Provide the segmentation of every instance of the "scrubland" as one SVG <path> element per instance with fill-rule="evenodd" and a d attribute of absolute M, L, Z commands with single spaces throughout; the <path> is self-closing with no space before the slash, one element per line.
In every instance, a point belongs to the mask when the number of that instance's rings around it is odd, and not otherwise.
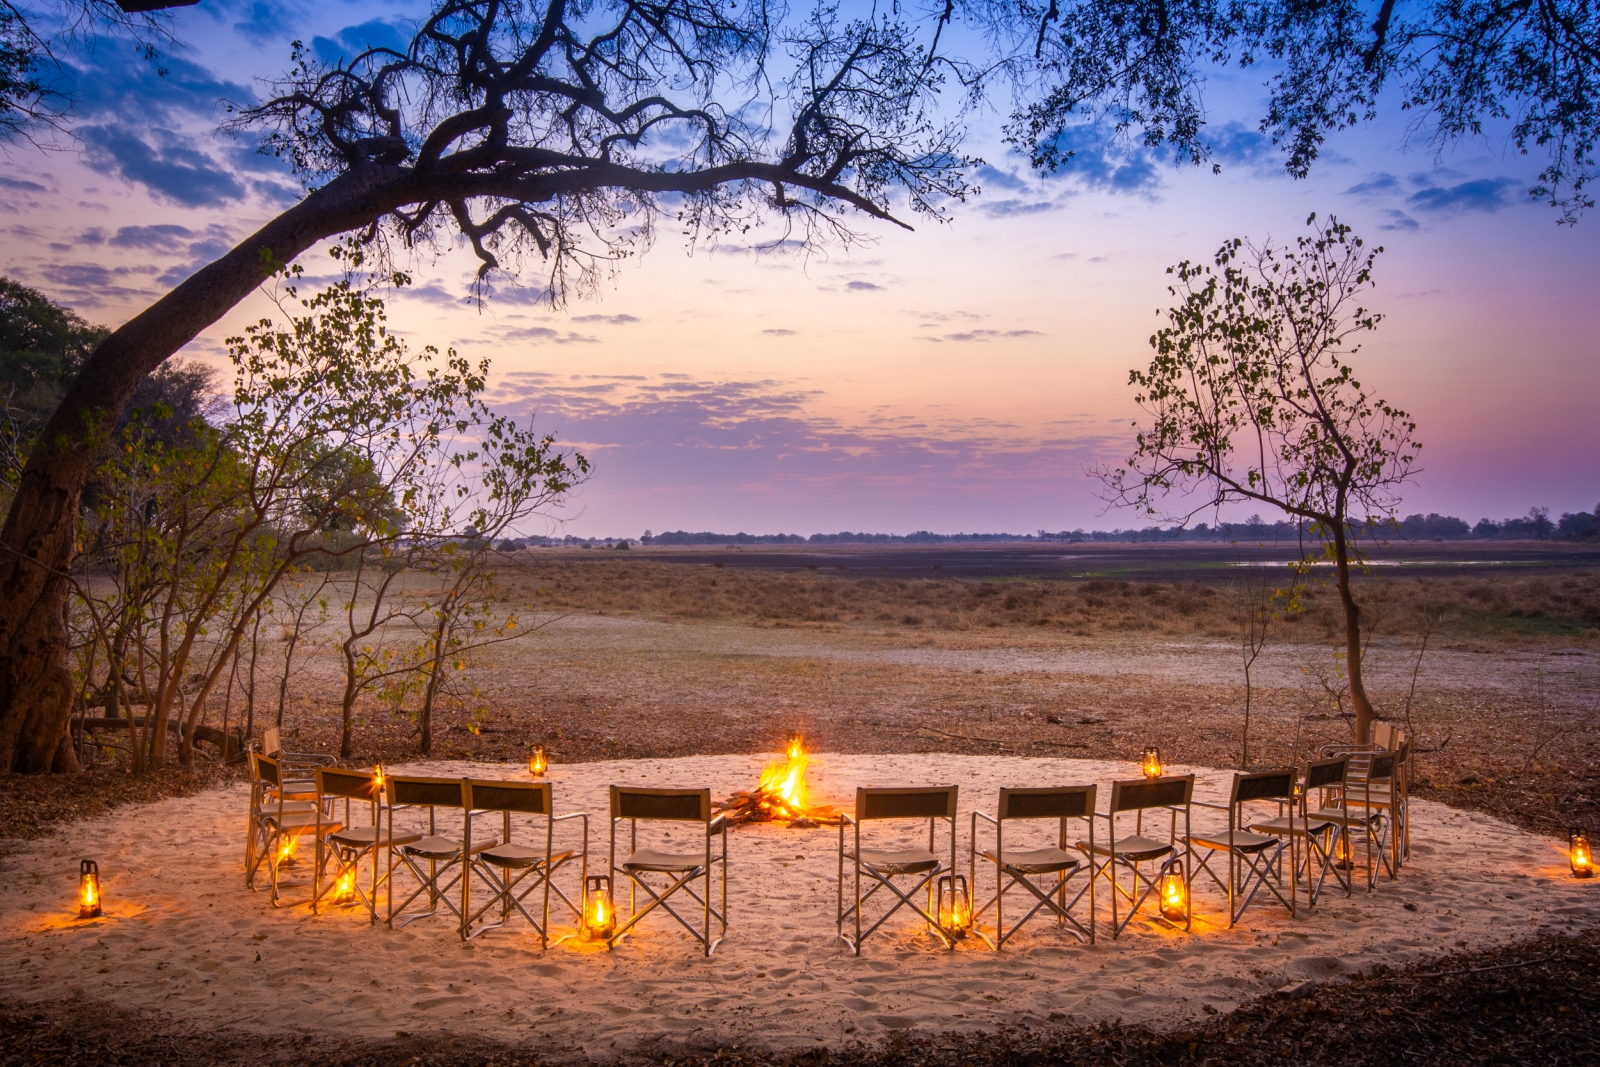
<path fill-rule="evenodd" d="M 848 572 L 821 556 L 815 570 L 687 564 L 635 552 L 536 550 L 510 556 L 500 570 L 501 607 L 520 616 L 528 635 L 472 657 L 436 730 L 435 757 L 521 759 L 532 743 L 545 742 L 556 760 L 772 751 L 797 731 L 816 749 L 849 752 L 939 751 L 1134 759 L 1145 744 L 1158 744 L 1172 761 L 1224 767 L 1242 763 L 1246 698 L 1250 703 L 1249 762 L 1255 766 L 1298 760 L 1351 735 L 1340 607 L 1324 572 L 1313 573 L 1291 596 L 1289 570 L 1203 570 L 1177 580 L 879 577 L 855 560 Z M 1367 625 L 1366 682 L 1381 716 L 1409 726 L 1418 743 L 1416 792 L 1553 833 L 1600 818 L 1600 576 L 1580 567 L 1454 569 L 1417 577 L 1371 569 L 1356 581 Z M 283 724 L 292 748 L 337 751 L 340 677 L 328 634 L 313 632 L 304 643 Z M 374 700 L 363 703 L 354 732 L 357 762 L 404 760 L 416 749 L 414 710 Z M 0 791 L 0 833 L 31 833 L 52 819 L 51 785 L 17 785 Z M 1241 608 L 1254 596 L 1269 597 L 1273 618 L 1247 692 L 1240 644 Z M 276 715 L 275 645 L 264 646 L 254 713 L 257 732 Z M 243 694 L 233 695 L 230 715 L 239 723 Z M 173 788 L 196 788 L 193 775 L 179 775 Z M 114 754 L 95 774 L 116 773 Z"/>

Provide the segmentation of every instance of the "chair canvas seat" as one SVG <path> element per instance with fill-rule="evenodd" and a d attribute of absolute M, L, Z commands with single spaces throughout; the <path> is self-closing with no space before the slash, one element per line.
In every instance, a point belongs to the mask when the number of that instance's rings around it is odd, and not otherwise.
<path fill-rule="evenodd" d="M 1280 837 L 1256 833 L 1235 831 L 1231 847 L 1235 850 L 1244 853 L 1260 852 L 1280 844 Z M 1228 834 L 1224 832 L 1216 835 L 1192 835 L 1189 839 L 1192 844 L 1210 849 L 1223 850 L 1230 848 Z"/>
<path fill-rule="evenodd" d="M 1311 822 L 1323 822 L 1338 825 L 1351 825 L 1362 826 L 1375 819 L 1377 815 L 1364 815 L 1337 809 L 1327 809 L 1309 812 L 1306 819 Z"/>
<path fill-rule="evenodd" d="M 886 875 L 900 875 L 922 873 L 937 868 L 941 861 L 926 849 L 913 849 L 894 851 L 862 849 L 860 855 L 861 863 L 871 867 Z M 845 859 L 855 859 L 854 852 L 846 850 Z"/>
<path fill-rule="evenodd" d="M 674 873 L 695 870 L 704 865 L 704 855 L 680 854 L 644 849 L 632 853 L 622 864 L 623 869 L 643 872 Z"/>
<path fill-rule="evenodd" d="M 400 833 L 396 834 L 380 833 L 379 827 L 353 827 L 329 835 L 329 840 L 333 843 L 347 848 L 387 847 L 398 847 L 419 841 L 423 835 L 419 833 Z"/>
<path fill-rule="evenodd" d="M 1249 831 L 1276 836 L 1292 833 L 1298 836 L 1318 836 L 1339 824 L 1330 820 L 1317 820 L 1314 813 L 1310 821 L 1298 818 L 1281 817 L 1251 823 L 1248 827 Z"/>
<path fill-rule="evenodd" d="M 479 857 L 484 862 L 503 868 L 527 868 L 542 864 L 545 860 L 545 850 L 529 846 L 510 843 L 497 845 L 482 852 Z M 561 864 L 575 856 L 571 850 L 552 853 L 550 859 L 551 867 Z"/>
<path fill-rule="evenodd" d="M 300 836 L 309 833 L 319 833 L 325 837 L 339 832 L 344 829 L 343 823 L 336 820 L 324 820 L 319 823 L 314 813 L 301 813 L 280 819 L 269 814 L 266 819 L 267 824 L 282 834 Z"/>
<path fill-rule="evenodd" d="M 1174 845 L 1137 835 L 1133 835 L 1116 841 L 1114 846 L 1095 842 L 1093 846 L 1093 853 L 1110 856 L 1114 852 L 1121 859 L 1132 862 L 1143 862 L 1164 857 L 1175 851 Z M 1089 852 L 1092 846 L 1088 840 L 1080 840 L 1077 846 L 1082 850 Z"/>
<path fill-rule="evenodd" d="M 408 854 L 429 860 L 448 860 L 457 858 L 461 854 L 462 844 L 461 840 L 437 835 L 432 835 L 420 838 L 413 844 L 405 845 L 403 849 Z M 471 851 L 475 856 L 499 844 L 498 838 L 489 837 L 481 841 L 474 840 Z"/>
<path fill-rule="evenodd" d="M 1006 850 L 998 857 L 993 849 L 982 850 L 979 854 L 990 863 L 997 862 L 1021 874 L 1032 875 L 1059 873 L 1077 868 L 1080 864 L 1079 859 L 1060 849 L 1051 848 L 1032 850 Z"/>

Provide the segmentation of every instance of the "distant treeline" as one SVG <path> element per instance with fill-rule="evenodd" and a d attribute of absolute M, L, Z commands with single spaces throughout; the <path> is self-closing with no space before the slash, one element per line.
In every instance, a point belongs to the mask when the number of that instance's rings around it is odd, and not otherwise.
<path fill-rule="evenodd" d="M 939 534 L 922 530 L 904 535 L 860 532 L 818 533 L 810 535 L 670 531 L 657 534 L 647 530 L 640 538 L 529 537 L 516 542 L 525 545 L 619 547 L 630 542 L 648 545 L 937 544 L 1005 542 L 1069 542 L 1292 541 L 1314 536 L 1306 524 L 1284 521 L 1268 523 L 1256 515 L 1243 522 L 1207 524 L 1181 528 L 1154 526 L 1137 529 L 1039 531 L 1029 534 L 997 533 Z M 1351 528 L 1356 536 L 1410 541 L 1484 539 L 1517 540 L 1587 540 L 1600 538 L 1600 508 L 1593 512 L 1565 513 L 1553 520 L 1547 508 L 1533 507 L 1526 516 L 1495 521 L 1485 518 L 1472 525 L 1459 518 L 1432 513 L 1410 515 L 1396 522 L 1371 523 Z"/>

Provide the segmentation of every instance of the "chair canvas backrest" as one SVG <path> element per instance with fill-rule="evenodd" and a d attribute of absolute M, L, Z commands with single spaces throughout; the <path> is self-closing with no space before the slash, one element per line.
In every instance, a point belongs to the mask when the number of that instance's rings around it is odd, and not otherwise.
<path fill-rule="evenodd" d="M 269 756 L 277 757 L 281 749 L 280 730 L 276 727 L 269 727 L 263 731 L 261 746 L 261 751 Z"/>
<path fill-rule="evenodd" d="M 858 787 L 854 817 L 857 822 L 886 819 L 955 819 L 957 812 L 958 785 L 942 787 Z"/>
<path fill-rule="evenodd" d="M 314 772 L 317 790 L 319 794 L 369 802 L 375 801 L 379 794 L 376 774 L 372 772 L 360 772 L 321 767 L 317 767 Z"/>
<path fill-rule="evenodd" d="M 1150 779 L 1113 781 L 1110 808 L 1110 814 L 1159 807 L 1187 807 L 1191 802 L 1195 775 L 1189 775 Z"/>
<path fill-rule="evenodd" d="M 1385 780 L 1392 778 L 1396 764 L 1397 754 L 1393 752 L 1374 754 L 1367 775 L 1368 782 L 1373 782 Z"/>
<path fill-rule="evenodd" d="M 263 783 L 270 787 L 275 789 L 279 787 L 281 783 L 280 769 L 277 760 L 268 755 L 258 755 L 255 759 L 255 768 Z"/>
<path fill-rule="evenodd" d="M 1026 788 L 1001 788 L 999 796 L 998 819 L 1002 821 L 1013 819 L 1060 819 L 1089 816 L 1095 808 L 1096 785 L 1081 786 Z"/>
<path fill-rule="evenodd" d="M 1373 744 L 1380 749 L 1391 749 L 1395 747 L 1393 741 L 1394 727 L 1386 722 L 1378 721 L 1373 724 L 1371 734 Z"/>
<path fill-rule="evenodd" d="M 1292 767 L 1252 773 L 1235 773 L 1231 805 L 1235 807 L 1241 803 L 1258 800 L 1290 799 L 1293 795 L 1296 773 Z"/>
<path fill-rule="evenodd" d="M 1308 793 L 1311 789 L 1338 787 L 1344 784 L 1347 776 L 1350 760 L 1348 756 L 1339 757 L 1312 762 L 1307 765 L 1306 780 L 1306 789 Z"/>
<path fill-rule="evenodd" d="M 475 811 L 515 813 L 537 815 L 551 814 L 552 786 L 550 782 L 509 782 L 466 779 L 463 785 L 466 805 Z"/>
<path fill-rule="evenodd" d="M 390 807 L 403 806 L 448 807 L 465 809 L 467 805 L 464 779 L 399 776 L 390 775 L 385 780 Z"/>
<path fill-rule="evenodd" d="M 610 790 L 610 813 L 612 819 L 623 819 L 709 823 L 711 819 L 710 789 L 660 789 L 611 785 Z"/>

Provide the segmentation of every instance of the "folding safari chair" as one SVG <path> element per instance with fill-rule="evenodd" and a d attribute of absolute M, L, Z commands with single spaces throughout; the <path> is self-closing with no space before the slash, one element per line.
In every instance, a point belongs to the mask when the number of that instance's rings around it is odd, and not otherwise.
<path fill-rule="evenodd" d="M 1081 942 L 1094 943 L 1095 880 L 1091 875 L 1068 900 L 1069 882 L 1081 869 L 1080 859 L 1068 852 L 1068 819 L 1081 818 L 1088 824 L 1089 841 L 1094 842 L 1095 785 L 1035 788 L 1001 788 L 996 817 L 973 810 L 969 858 L 969 879 L 976 894 L 978 857 L 994 865 L 996 894 L 973 912 L 973 929 L 976 935 L 997 951 L 1041 910 L 1047 910 Z M 1030 849 L 1006 845 L 1006 824 L 1045 819 L 1056 821 L 1058 830 L 1054 846 Z M 1005 917 L 1006 891 L 1020 887 L 1033 896 L 1032 906 L 1008 928 Z M 979 819 L 994 827 L 994 847 L 979 849 Z M 1087 926 L 1071 913 L 1086 894 L 1090 903 Z M 981 928 L 980 918 L 992 908 L 994 913 L 994 938 L 990 938 Z M 1035 879 L 1049 879 L 1045 885 L 1036 884 Z"/>
<path fill-rule="evenodd" d="M 275 835 L 269 827 L 269 815 L 279 824 L 285 817 L 309 815 L 316 809 L 316 795 L 314 781 L 305 784 L 281 782 L 282 766 L 275 760 L 272 767 L 273 778 L 270 784 L 263 776 L 263 771 L 258 762 L 260 754 L 252 748 L 246 752 L 250 788 L 245 857 L 246 885 L 253 890 L 257 889 L 255 882 L 261 867 L 269 858 Z"/>
<path fill-rule="evenodd" d="M 268 755 L 257 754 L 254 761 L 263 789 L 276 798 L 262 815 L 258 862 L 265 862 L 268 870 L 272 905 L 281 906 L 283 885 L 280 875 L 280 869 L 289 850 L 279 846 L 283 843 L 310 835 L 317 843 L 317 860 L 321 859 L 321 843 L 326 836 L 343 829 L 343 823 L 335 819 L 325 806 L 316 802 L 314 792 L 310 812 L 301 807 L 303 794 L 289 792 L 283 783 L 279 762 Z M 308 903 L 317 893 L 318 862 L 312 864 L 310 887 L 312 896 L 307 898 Z"/>
<path fill-rule="evenodd" d="M 728 823 L 724 816 L 711 817 L 710 789 L 662 789 L 611 785 L 610 790 L 610 824 L 608 869 L 629 878 L 629 917 L 610 935 L 607 946 L 613 948 L 649 913 L 659 907 L 668 912 L 703 948 L 704 955 L 709 957 L 725 937 L 728 925 L 727 866 Z M 704 849 L 692 841 L 693 853 L 638 848 L 638 825 L 640 821 L 691 824 Z M 702 920 L 700 930 L 671 906 L 670 898 L 681 891 L 701 906 Z M 617 824 L 624 819 L 630 822 L 629 855 L 620 865 L 617 861 Z M 713 904 L 713 874 L 720 874 L 720 909 Z M 662 874 L 667 882 L 658 892 L 648 876 Z M 637 905 L 637 893 L 641 890 L 651 899 L 641 910 Z M 713 921 L 722 931 L 714 940 L 711 935 Z M 713 850 L 712 838 L 720 839 L 720 853 Z M 694 887 L 697 880 L 702 882 L 700 893 Z"/>
<path fill-rule="evenodd" d="M 1291 917 L 1295 915 L 1295 873 L 1298 869 L 1295 808 L 1297 774 L 1293 767 L 1250 773 L 1234 773 L 1229 802 L 1224 806 L 1195 801 L 1195 806 L 1227 812 L 1226 831 L 1188 835 L 1187 843 L 1200 854 L 1195 873 L 1202 870 L 1227 894 L 1230 929 L 1264 887 L 1287 908 Z M 1253 822 L 1245 806 L 1260 803 L 1277 803 L 1280 815 L 1287 809 L 1288 829 L 1283 835 L 1246 829 Z M 1289 897 L 1283 896 L 1282 857 L 1287 849 L 1290 860 Z M 1229 862 L 1225 880 L 1210 864 L 1222 852 Z"/>
<path fill-rule="evenodd" d="M 1292 878 L 1296 880 L 1304 873 L 1307 889 L 1307 907 L 1314 907 L 1330 870 L 1348 895 L 1349 883 L 1335 861 L 1344 834 L 1346 813 L 1341 809 L 1331 811 L 1326 803 L 1319 803 L 1315 812 L 1311 806 L 1311 796 L 1339 795 L 1347 776 L 1349 757 L 1342 756 L 1310 763 L 1296 800 L 1275 818 L 1252 820 L 1247 827 L 1251 832 L 1275 836 L 1289 835 L 1291 839 L 1304 840 L 1304 845 L 1291 867 Z M 1295 817 L 1293 809 L 1297 805 L 1300 817 Z"/>
<path fill-rule="evenodd" d="M 945 946 L 954 949 L 957 938 L 944 929 L 935 913 L 934 880 L 947 869 L 934 851 L 936 823 L 947 822 L 950 838 L 950 873 L 956 870 L 957 786 L 938 787 L 858 787 L 854 815 L 842 814 L 839 833 L 837 915 L 837 934 L 859 957 L 863 941 L 904 906 L 919 914 Z M 868 821 L 927 819 L 929 844 L 926 849 L 873 850 L 862 847 L 862 825 Z M 864 930 L 864 905 L 882 888 L 898 900 Z M 846 860 L 854 872 L 854 901 L 846 908 L 844 889 Z M 923 908 L 911 898 L 926 887 L 929 907 Z M 907 891 L 894 882 L 896 878 L 918 878 Z M 846 825 L 853 829 L 853 846 L 846 847 Z M 872 883 L 865 895 L 862 891 L 863 875 Z M 854 923 L 854 937 L 845 933 L 846 923 Z"/>
<path fill-rule="evenodd" d="M 466 805 L 474 816 L 501 813 L 503 841 L 479 852 L 474 851 L 472 819 L 468 818 L 465 853 L 470 857 L 467 875 L 462 880 L 462 924 L 468 940 L 508 923 L 513 910 L 522 914 L 538 933 L 542 947 L 549 947 L 550 894 L 553 890 L 581 924 L 582 910 L 553 881 L 553 875 L 577 855 L 581 857 L 583 877 L 587 876 L 589 830 L 587 813 L 579 812 L 557 817 L 552 814 L 552 785 L 548 782 L 505 782 L 467 779 L 464 784 Z M 543 846 L 516 843 L 513 839 L 513 815 L 544 816 Z M 554 844 L 555 823 L 581 818 L 583 825 L 583 846 L 580 854 L 570 849 L 556 851 Z M 488 900 L 475 910 L 472 903 L 473 873 L 491 889 Z M 543 889 L 538 919 L 524 905 L 530 895 Z M 479 922 L 496 907 L 499 911 L 499 921 Z"/>
<path fill-rule="evenodd" d="M 332 809 L 336 801 L 343 800 L 344 810 L 341 828 L 318 838 L 314 893 L 311 901 L 313 914 L 332 886 L 335 905 L 360 903 L 366 905 L 371 923 L 376 923 L 378 891 L 389 875 L 378 859 L 379 853 L 417 841 L 422 836 L 417 833 L 395 832 L 391 823 L 385 828 L 383 817 L 384 790 L 381 772 L 362 772 L 317 766 L 314 772 L 319 805 Z M 370 859 L 370 882 L 365 889 L 361 886 L 360 863 Z M 361 806 L 367 807 L 366 825 L 356 825 L 353 812 Z M 342 891 L 346 886 L 354 893 L 351 899 L 342 899 Z"/>
<path fill-rule="evenodd" d="M 1391 881 L 1397 877 L 1397 863 L 1391 859 L 1390 851 L 1394 837 L 1394 822 L 1391 816 L 1395 798 L 1395 772 L 1401 755 L 1396 752 L 1377 750 L 1369 756 L 1364 773 L 1358 781 L 1346 781 L 1342 790 L 1340 811 L 1344 812 L 1346 838 L 1350 845 L 1344 858 L 1350 863 L 1354 862 L 1354 836 L 1360 831 L 1368 890 L 1375 888 L 1379 868 L 1385 869 Z"/>
<path fill-rule="evenodd" d="M 1112 782 L 1108 812 L 1095 814 L 1108 823 L 1107 840 L 1099 844 L 1092 838 L 1078 841 L 1077 847 L 1090 857 L 1092 878 L 1105 877 L 1111 885 L 1112 938 L 1116 939 L 1137 914 L 1144 902 L 1159 889 L 1162 878 L 1177 868 L 1185 886 L 1185 914 L 1183 928 L 1188 931 L 1192 923 L 1192 902 L 1188 891 L 1193 852 L 1188 844 L 1194 776 L 1188 775 Z M 1166 842 L 1143 835 L 1143 813 L 1153 809 L 1170 814 L 1169 834 Z M 1128 812 L 1136 813 L 1134 834 L 1118 838 L 1118 816 Z M 1118 919 L 1118 896 L 1126 899 L 1130 907 L 1125 917 Z M 1147 863 L 1157 864 L 1153 875 L 1146 875 L 1139 865 Z M 1129 887 L 1124 888 L 1119 878 L 1119 870 L 1130 873 Z M 1177 833 L 1176 820 L 1181 813 L 1185 824 L 1182 836 Z M 1177 847 L 1181 842 L 1184 848 L 1181 857 Z"/>
<path fill-rule="evenodd" d="M 451 894 L 466 872 L 466 857 L 499 844 L 496 837 L 470 838 L 470 812 L 464 779 L 398 776 L 387 776 L 389 838 L 396 843 L 386 849 L 388 857 L 386 924 L 393 928 L 436 914 L 441 903 L 456 917 L 459 936 L 466 937 L 462 913 Z M 407 834 L 394 831 L 395 812 L 425 810 L 427 814 L 426 831 L 417 830 L 418 837 L 408 843 L 399 843 Z M 415 888 L 396 905 L 395 860 L 416 882 Z M 459 837 L 440 832 L 437 818 L 441 808 L 453 818 L 460 817 Z M 405 915 L 412 903 L 425 896 L 427 909 Z"/>

